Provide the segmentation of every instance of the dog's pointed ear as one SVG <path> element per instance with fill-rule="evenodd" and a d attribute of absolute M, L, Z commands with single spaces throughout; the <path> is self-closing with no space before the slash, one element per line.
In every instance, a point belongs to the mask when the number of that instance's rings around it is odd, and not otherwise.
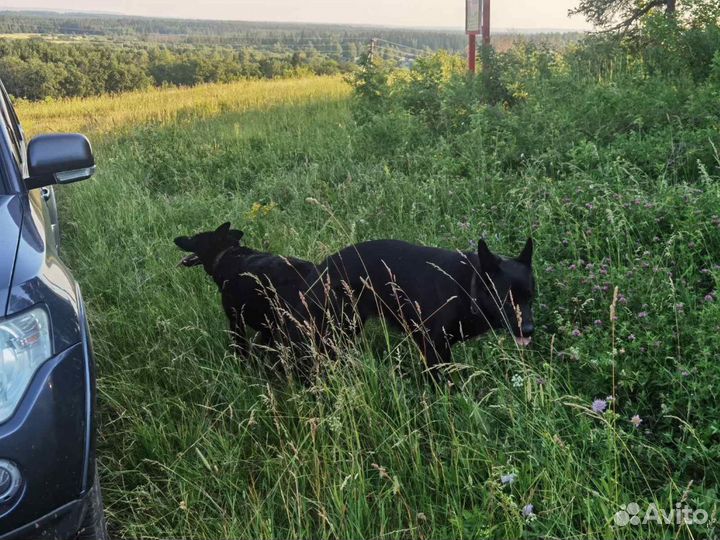
<path fill-rule="evenodd" d="M 182 236 L 174 239 L 174 243 L 181 249 L 187 252 L 191 252 L 191 253 L 195 251 L 195 244 L 192 238 L 186 236 Z"/>
<path fill-rule="evenodd" d="M 221 233 L 225 235 L 229 232 L 231 227 L 231 223 L 229 222 L 225 222 L 217 228 L 215 232 L 217 233 Z"/>
<path fill-rule="evenodd" d="M 480 267 L 483 272 L 492 272 L 498 269 L 499 265 L 499 260 L 490 250 L 483 238 L 478 241 L 478 254 L 480 263 Z"/>
<path fill-rule="evenodd" d="M 239 230 L 234 230 L 234 229 L 229 231 L 229 236 L 232 240 L 237 242 L 239 243 L 242 239 L 244 235 L 244 232 Z"/>
<path fill-rule="evenodd" d="M 516 260 L 521 263 L 529 267 L 532 265 L 532 261 L 534 246 L 532 238 L 529 238 L 527 241 L 523 250 Z"/>

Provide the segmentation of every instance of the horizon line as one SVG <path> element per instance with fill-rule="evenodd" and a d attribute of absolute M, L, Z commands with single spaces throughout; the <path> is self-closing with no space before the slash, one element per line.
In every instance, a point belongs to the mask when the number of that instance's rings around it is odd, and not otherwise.
<path fill-rule="evenodd" d="M 182 17 L 147 15 L 141 15 L 117 11 L 69 10 L 54 8 L 31 8 L 12 6 L 0 7 L 0 12 L 13 12 L 37 14 L 47 13 L 71 15 L 88 15 L 105 16 L 184 21 L 209 22 L 229 22 L 299 25 L 339 26 L 391 29 L 425 30 L 429 31 L 465 33 L 463 26 L 454 27 L 411 25 L 386 25 L 374 23 L 361 23 L 297 21 L 278 21 L 243 19 L 192 18 Z M 582 33 L 587 33 L 593 30 L 579 28 L 525 27 L 499 27 L 494 32 L 501 33 Z"/>

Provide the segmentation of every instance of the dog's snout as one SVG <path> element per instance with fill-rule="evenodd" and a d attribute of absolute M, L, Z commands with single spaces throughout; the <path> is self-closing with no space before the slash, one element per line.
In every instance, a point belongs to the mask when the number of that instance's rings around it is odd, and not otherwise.
<path fill-rule="evenodd" d="M 529 337 L 533 335 L 535 328 L 533 324 L 531 323 L 523 323 L 522 327 L 521 328 L 521 332 L 524 337 Z"/>

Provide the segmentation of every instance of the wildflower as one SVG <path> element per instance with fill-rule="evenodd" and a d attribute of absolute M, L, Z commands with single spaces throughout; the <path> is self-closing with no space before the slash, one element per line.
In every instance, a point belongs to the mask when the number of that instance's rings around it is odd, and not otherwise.
<path fill-rule="evenodd" d="M 505 475 L 501 475 L 501 481 L 502 485 L 509 485 L 513 483 L 514 483 L 517 478 L 517 475 L 513 473 Z"/>
<path fill-rule="evenodd" d="M 572 264 L 568 267 L 570 268 L 568 269 L 573 271 L 577 269 L 577 265 L 576 264 Z"/>
<path fill-rule="evenodd" d="M 627 338 L 628 341 L 633 342 L 636 340 L 636 336 L 633 335 L 635 334 L 630 334 Z"/>
<path fill-rule="evenodd" d="M 713 302 L 715 299 L 714 295 L 712 294 L 707 294 L 704 298 L 705 302 Z"/>
<path fill-rule="evenodd" d="M 582 332 L 579 329 L 575 328 L 572 332 L 572 336 L 575 337 L 580 337 L 582 336 Z"/>
<path fill-rule="evenodd" d="M 597 327 L 602 327 L 603 325 L 603 321 L 599 319 L 598 319 L 594 321 L 594 325 Z"/>
<path fill-rule="evenodd" d="M 614 397 L 612 395 L 605 397 L 605 401 L 609 402 L 607 403 L 612 403 L 614 401 Z"/>
<path fill-rule="evenodd" d="M 684 377 L 688 377 L 690 376 L 690 372 L 687 370 L 683 370 L 681 373 L 682 376 Z"/>
<path fill-rule="evenodd" d="M 458 223 L 458 227 L 462 230 L 465 231 L 469 230 L 470 226 L 470 224 L 466 219 L 465 221 Z"/>
<path fill-rule="evenodd" d="M 642 319 L 643 318 L 647 318 L 648 316 L 648 312 L 644 311 L 640 311 L 637 316 Z"/>
<path fill-rule="evenodd" d="M 379 477 L 383 479 L 390 480 L 391 478 L 389 474 L 387 472 L 386 468 L 375 463 L 371 463 L 371 467 L 377 471 L 378 471 Z"/>
<path fill-rule="evenodd" d="M 540 376 L 539 375 L 536 379 L 536 384 L 540 386 L 541 386 L 545 385 L 547 381 L 546 380 L 544 377 Z"/>
<path fill-rule="evenodd" d="M 522 511 L 522 516 L 526 518 L 528 518 L 532 516 L 534 516 L 534 507 L 532 504 L 529 504 L 525 505 Z"/>
<path fill-rule="evenodd" d="M 621 292 L 618 296 L 618 302 L 621 304 L 627 304 L 627 299 Z"/>
<path fill-rule="evenodd" d="M 519 374 L 515 374 L 512 378 L 512 383 L 514 387 L 519 388 L 523 386 L 523 377 Z"/>
<path fill-rule="evenodd" d="M 633 427 L 638 428 L 641 424 L 643 421 L 639 415 L 635 415 L 631 418 L 630 422 L 635 426 Z"/>
<path fill-rule="evenodd" d="M 594 400 L 591 407 L 593 412 L 600 414 L 602 414 L 607 408 L 607 403 L 605 400 L 601 399 L 598 399 Z"/>

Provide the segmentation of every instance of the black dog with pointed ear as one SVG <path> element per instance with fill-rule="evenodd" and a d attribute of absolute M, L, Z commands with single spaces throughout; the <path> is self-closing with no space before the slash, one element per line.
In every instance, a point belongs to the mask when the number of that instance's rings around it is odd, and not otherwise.
<path fill-rule="evenodd" d="M 265 345 L 272 346 L 278 342 L 284 342 L 294 347 L 298 359 L 308 352 L 308 340 L 317 338 L 309 335 L 305 328 L 316 328 L 315 317 L 321 317 L 323 300 L 311 297 L 320 291 L 321 287 L 311 288 L 320 280 L 316 266 L 310 262 L 294 258 L 286 258 L 258 251 L 239 245 L 244 233 L 231 229 L 230 223 L 225 223 L 213 231 L 175 238 L 175 243 L 179 248 L 192 254 L 182 259 L 180 265 L 188 267 L 202 265 L 218 286 L 221 294 L 223 308 L 230 322 L 230 328 L 237 352 L 245 356 L 249 351 L 250 344 L 246 337 L 246 326 L 260 333 L 260 341 Z M 308 376 L 304 371 L 299 375 Z M 305 370 L 307 366 L 297 366 Z"/>
<path fill-rule="evenodd" d="M 454 343 L 478 336 L 492 329 L 508 329 L 519 346 L 529 346 L 534 331 L 532 307 L 535 285 L 532 269 L 533 242 L 529 239 L 517 259 L 494 255 L 483 239 L 479 241 L 477 252 L 464 253 L 391 240 L 377 240 L 350 246 L 331 256 L 321 265 L 328 274 L 333 293 L 340 304 L 334 308 L 346 320 L 365 322 L 368 318 L 381 317 L 411 335 L 424 355 L 428 369 L 451 360 L 450 348 Z"/>
<path fill-rule="evenodd" d="M 226 251 L 239 246 L 244 233 L 238 230 L 232 230 L 230 222 L 226 222 L 212 232 L 201 233 L 195 236 L 191 237 L 184 236 L 176 238 L 174 241 L 179 248 L 191 254 L 181 260 L 180 266 L 191 267 L 203 264 L 208 273 L 212 275 L 212 269 L 216 259 L 220 258 Z"/>

